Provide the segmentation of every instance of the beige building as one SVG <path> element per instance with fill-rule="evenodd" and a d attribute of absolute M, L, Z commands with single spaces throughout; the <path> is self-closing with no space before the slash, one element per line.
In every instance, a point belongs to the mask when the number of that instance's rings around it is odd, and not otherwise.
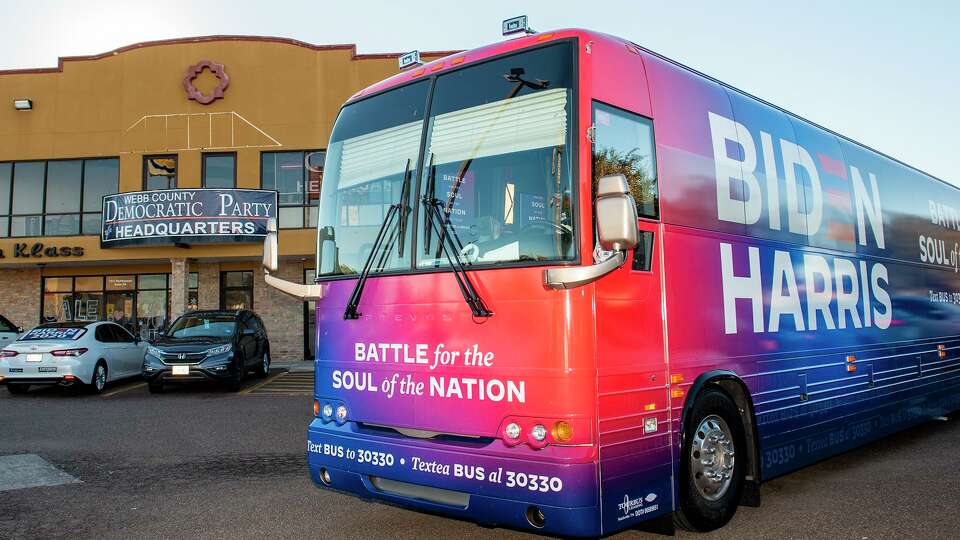
<path fill-rule="evenodd" d="M 397 72 L 397 54 L 358 55 L 354 45 L 318 46 L 287 39 L 237 36 L 212 36 L 135 44 L 96 56 L 63 58 L 57 67 L 0 72 L 0 314 L 13 323 L 27 328 L 45 320 L 114 319 L 148 339 L 188 308 L 253 308 L 266 322 L 275 360 L 312 357 L 311 308 L 266 286 L 259 264 L 260 243 L 193 243 L 185 241 L 133 247 L 101 247 L 101 198 L 110 194 L 173 188 L 265 189 L 278 191 L 282 278 L 301 281 L 312 279 L 317 199 L 326 142 L 341 104 L 359 89 Z M 429 53 L 428 60 L 448 53 Z"/>

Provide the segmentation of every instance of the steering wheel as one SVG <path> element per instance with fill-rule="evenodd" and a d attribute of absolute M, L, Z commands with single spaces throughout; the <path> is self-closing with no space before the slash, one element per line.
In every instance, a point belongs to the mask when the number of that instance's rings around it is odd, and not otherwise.
<path fill-rule="evenodd" d="M 480 249 L 478 245 L 471 242 L 464 246 L 460 251 L 460 255 L 463 260 L 469 263 L 472 263 L 477 261 L 480 255 Z"/>

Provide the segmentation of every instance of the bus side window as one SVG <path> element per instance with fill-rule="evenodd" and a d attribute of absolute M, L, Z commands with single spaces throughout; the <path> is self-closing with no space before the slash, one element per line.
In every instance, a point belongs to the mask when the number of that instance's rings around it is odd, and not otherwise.
<path fill-rule="evenodd" d="M 659 219 L 658 202 L 657 171 L 654 149 L 654 138 L 652 121 L 644 117 L 595 101 L 593 111 L 595 131 L 593 150 L 593 192 L 595 196 L 598 179 L 604 175 L 623 174 L 627 179 L 631 193 L 636 201 L 638 216 L 642 218 Z"/>
<path fill-rule="evenodd" d="M 647 272 L 651 271 L 651 266 L 653 258 L 653 248 L 654 232 L 650 231 L 639 231 L 639 242 L 634 252 L 632 263 L 632 270 L 637 271 L 643 271 Z"/>

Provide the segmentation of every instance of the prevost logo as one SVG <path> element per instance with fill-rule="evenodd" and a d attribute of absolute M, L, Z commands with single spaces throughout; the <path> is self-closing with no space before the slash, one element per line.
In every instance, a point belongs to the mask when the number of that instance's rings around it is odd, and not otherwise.
<path fill-rule="evenodd" d="M 0 259 L 8 258 L 8 254 L 14 258 L 48 258 L 71 257 L 82 257 L 85 249 L 81 246 L 54 246 L 46 245 L 42 242 L 38 242 L 33 244 L 23 243 L 14 243 L 12 247 L 0 248 Z"/>

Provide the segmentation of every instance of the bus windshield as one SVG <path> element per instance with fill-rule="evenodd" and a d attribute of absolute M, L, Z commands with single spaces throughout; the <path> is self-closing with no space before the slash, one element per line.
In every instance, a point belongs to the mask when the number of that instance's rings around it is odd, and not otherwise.
<path fill-rule="evenodd" d="M 465 267 L 507 263 L 556 261 L 572 258 L 575 250 L 571 141 L 574 69 L 572 44 L 560 43 L 488 61 L 399 88 L 346 106 L 339 116 L 329 144 L 319 217 L 318 276 L 356 275 L 365 265 L 390 206 L 401 203 L 402 210 L 373 258 L 371 273 L 444 267 L 449 264 L 440 242 L 450 242 Z M 430 226 L 431 206 L 437 208 L 446 222 L 445 227 Z M 405 201 L 401 201 L 407 177 L 416 182 Z"/>

